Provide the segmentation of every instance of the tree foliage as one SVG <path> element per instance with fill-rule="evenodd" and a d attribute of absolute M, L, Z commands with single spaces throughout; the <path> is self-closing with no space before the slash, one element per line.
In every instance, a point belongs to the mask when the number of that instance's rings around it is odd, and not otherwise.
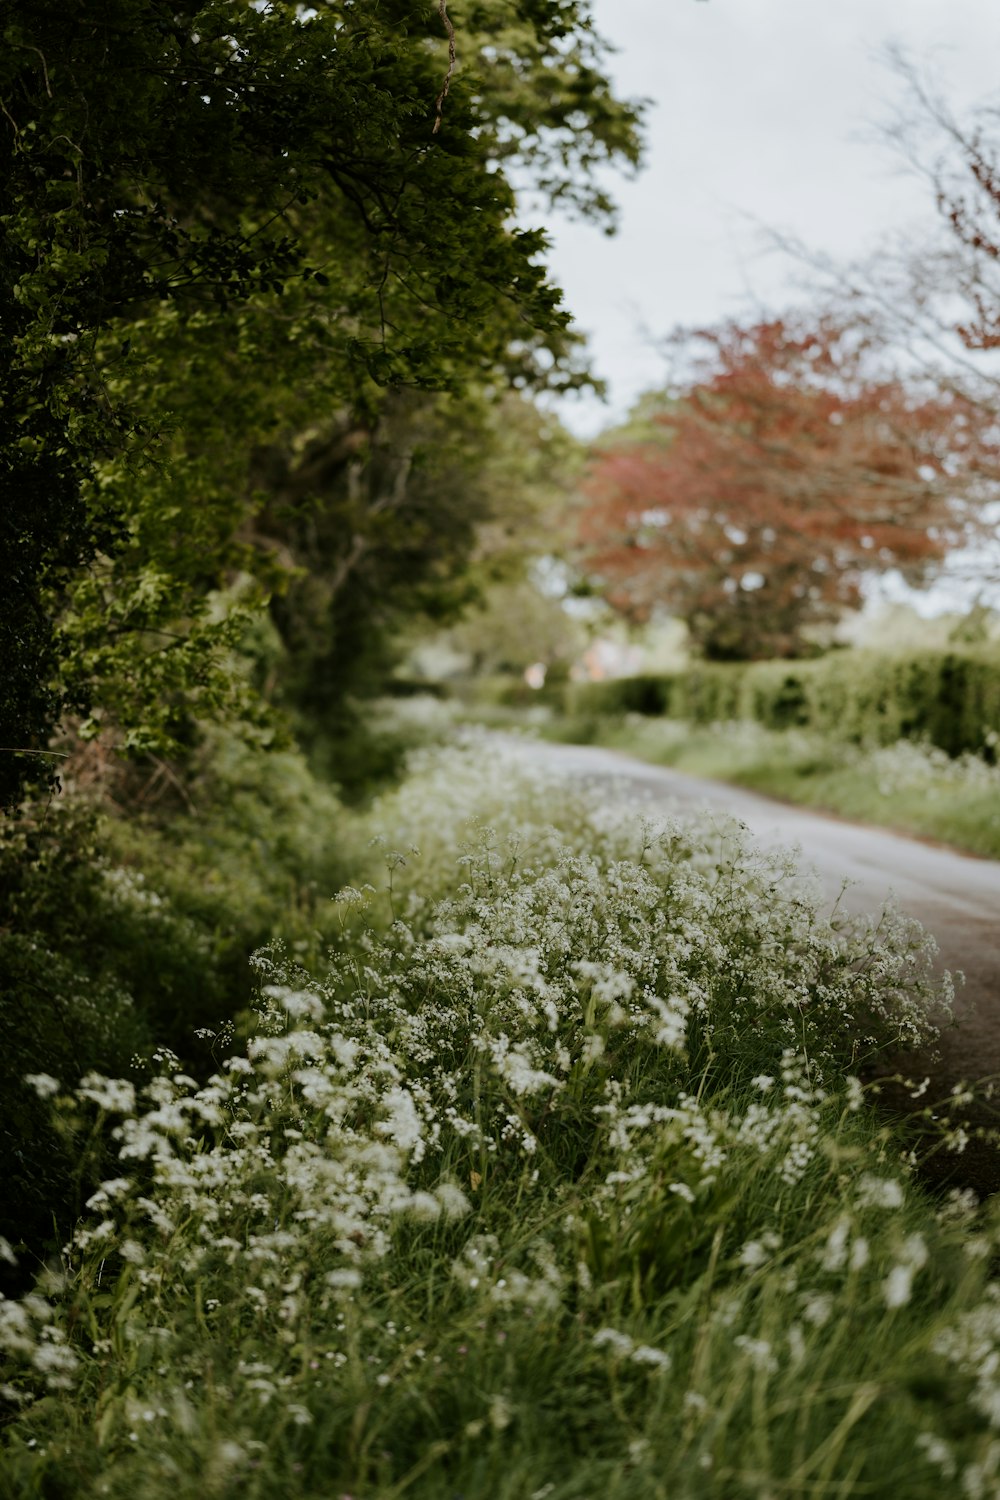
<path fill-rule="evenodd" d="M 600 161 L 637 159 L 637 110 L 612 98 L 584 0 L 481 0 L 460 17 L 459 66 L 434 126 L 448 48 L 437 6 L 389 0 L 347 0 L 306 8 L 286 0 L 106 0 L 7 0 L 0 65 L 0 507 L 7 604 L 0 643 L 5 669 L 0 705 L 2 799 L 15 798 L 29 763 L 8 749 L 41 749 L 61 712 L 118 718 L 137 747 L 172 742 L 190 705 L 216 702 L 228 691 L 225 655 L 240 622 L 221 594 L 241 571 L 259 580 L 258 597 L 275 586 L 276 548 L 258 546 L 254 519 L 268 498 L 255 491 L 248 458 L 263 445 L 297 452 L 317 425 L 353 433 L 369 455 L 399 388 L 446 392 L 573 385 L 586 379 L 559 294 L 540 261 L 545 235 L 515 223 L 512 170 L 587 214 L 609 211 L 590 171 Z"/>
<path fill-rule="evenodd" d="M 962 508 L 992 452 L 989 425 L 975 404 L 956 394 L 917 389 L 877 368 L 863 335 L 826 316 L 702 330 L 682 340 L 693 375 L 658 405 L 647 402 L 640 435 L 613 438 L 596 453 L 578 525 L 586 563 L 598 576 L 612 604 L 638 619 L 659 607 L 685 618 L 698 647 L 715 659 L 793 656 L 808 650 L 808 631 L 860 603 L 863 576 L 897 567 L 918 580 L 958 541 L 967 518 Z"/>
<path fill-rule="evenodd" d="M 283 690 L 315 734 L 335 724 L 347 694 L 362 691 L 366 681 L 380 681 L 395 625 L 412 615 L 432 624 L 447 624 L 480 599 L 491 580 L 517 572 L 539 529 L 538 510 L 553 496 L 553 471 L 573 445 L 561 428 L 513 392 L 502 402 L 488 402 L 477 392 L 444 400 L 401 390 L 384 404 L 378 423 L 371 429 L 337 423 L 312 434 L 292 455 L 280 446 L 262 451 L 268 499 L 256 522 L 263 542 L 277 545 L 298 568 L 272 602 L 272 613 L 288 650 L 289 668 Z M 551 469 L 544 478 L 537 472 L 547 459 Z"/>

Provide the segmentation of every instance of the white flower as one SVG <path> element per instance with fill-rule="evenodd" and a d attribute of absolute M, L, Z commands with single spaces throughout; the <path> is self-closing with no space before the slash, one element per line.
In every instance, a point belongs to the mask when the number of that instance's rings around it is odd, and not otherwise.
<path fill-rule="evenodd" d="M 928 1261 L 928 1252 L 926 1243 L 921 1235 L 914 1234 L 907 1237 L 903 1245 L 901 1254 L 904 1261 L 916 1270 L 921 1269 Z"/>
<path fill-rule="evenodd" d="M 928 1251 L 924 1238 L 917 1233 L 907 1237 L 899 1252 L 899 1262 L 890 1272 L 883 1284 L 883 1296 L 887 1306 L 892 1309 L 900 1307 L 910 1300 L 914 1275 L 928 1262 Z"/>
<path fill-rule="evenodd" d="M 907 1264 L 901 1264 L 893 1267 L 883 1284 L 883 1296 L 886 1306 L 891 1309 L 895 1309 L 907 1303 L 910 1299 L 913 1277 L 913 1268 Z"/>
<path fill-rule="evenodd" d="M 555 1075 L 534 1066 L 523 1044 L 511 1045 L 506 1033 L 489 1041 L 489 1050 L 498 1073 L 515 1095 L 522 1096 L 537 1093 L 541 1088 L 549 1087 L 562 1088 L 562 1083 Z M 526 1145 L 526 1150 L 534 1147 Z"/>
<path fill-rule="evenodd" d="M 63 1390 L 71 1388 L 73 1382 L 72 1378 L 79 1364 L 76 1354 L 70 1349 L 60 1342 L 45 1342 L 37 1345 L 32 1356 L 32 1365 L 44 1375 L 48 1388 L 54 1390 Z"/>
<path fill-rule="evenodd" d="M 491 1427 L 498 1432 L 505 1430 L 511 1422 L 513 1414 L 511 1404 L 503 1394 L 496 1394 L 491 1400 L 489 1408 L 489 1419 Z"/>
<path fill-rule="evenodd" d="M 418 1191 L 413 1193 L 407 1206 L 407 1210 L 410 1216 L 422 1222 L 434 1222 L 441 1216 L 442 1206 L 438 1198 L 432 1193 L 425 1191 Z"/>
<path fill-rule="evenodd" d="M 934 1434 L 925 1432 L 918 1434 L 915 1445 L 924 1452 L 929 1462 L 939 1468 L 944 1476 L 948 1478 L 954 1477 L 956 1471 L 955 1464 L 951 1451 L 947 1443 Z"/>
<path fill-rule="evenodd" d="M 833 1297 L 827 1293 L 807 1295 L 804 1305 L 802 1315 L 805 1321 L 819 1328 L 823 1327 L 830 1319 L 833 1309 Z"/>
<path fill-rule="evenodd" d="M 104 1181 L 90 1198 L 86 1202 L 86 1207 L 92 1209 L 103 1208 L 113 1199 L 128 1191 L 131 1186 L 131 1180 L 123 1177 Z"/>
<path fill-rule="evenodd" d="M 327 1284 L 336 1289 L 355 1289 L 362 1284 L 362 1275 L 359 1270 L 352 1268 L 339 1268 L 326 1273 L 325 1280 Z"/>
<path fill-rule="evenodd" d="M 263 992 L 268 998 L 274 999 L 284 1012 L 294 1019 L 306 1018 L 315 1023 L 322 1021 L 325 1013 L 325 1007 L 318 996 L 308 991 L 293 991 L 280 986 L 266 986 Z"/>
<path fill-rule="evenodd" d="M 768 1253 L 762 1242 L 755 1240 L 751 1240 L 744 1243 L 742 1247 L 738 1258 L 741 1265 L 749 1269 L 754 1269 L 765 1263 L 768 1258 Z"/>
<path fill-rule="evenodd" d="M 776 1362 L 772 1353 L 772 1347 L 769 1341 L 762 1339 L 757 1339 L 744 1335 L 735 1337 L 734 1343 L 748 1358 L 756 1369 L 769 1373 L 776 1369 Z"/>
<path fill-rule="evenodd" d="M 861 1108 L 864 1102 L 864 1089 L 860 1079 L 850 1074 L 846 1080 L 846 1106 L 849 1111 L 856 1112 Z"/>
<path fill-rule="evenodd" d="M 215 1463 L 225 1468 L 229 1468 L 243 1463 L 247 1457 L 246 1450 L 237 1442 L 230 1440 L 223 1440 L 216 1445 L 213 1456 Z"/>
<path fill-rule="evenodd" d="M 610 1327 L 603 1327 L 593 1335 L 592 1342 L 595 1347 L 599 1348 L 606 1347 L 611 1349 L 613 1353 L 622 1357 L 627 1357 L 631 1355 L 635 1346 L 633 1340 L 627 1335 Z"/>
<path fill-rule="evenodd" d="M 471 1206 L 467 1197 L 456 1184 L 447 1181 L 438 1184 L 434 1190 L 435 1196 L 440 1204 L 442 1213 L 446 1219 L 454 1219 L 459 1218 L 470 1212 Z"/>
<path fill-rule="evenodd" d="M 850 1231 L 850 1221 L 843 1217 L 835 1225 L 829 1236 L 821 1256 L 821 1263 L 823 1270 L 832 1273 L 839 1271 L 847 1261 L 847 1249 Z"/>
<path fill-rule="evenodd" d="M 128 1080 L 108 1078 L 92 1071 L 84 1077 L 77 1089 L 78 1096 L 90 1100 L 106 1111 L 126 1115 L 133 1115 L 135 1108 L 135 1088 Z"/>
<path fill-rule="evenodd" d="M 57 1094 L 60 1088 L 60 1082 L 51 1075 L 42 1072 L 25 1075 L 24 1081 L 43 1099 L 49 1098 Z"/>
<path fill-rule="evenodd" d="M 378 1133 L 387 1137 L 401 1150 L 407 1153 L 415 1153 L 422 1142 L 422 1124 L 412 1095 L 407 1089 L 397 1086 L 387 1091 L 381 1102 L 388 1113 L 388 1118 L 379 1122 L 375 1128 Z"/>
<path fill-rule="evenodd" d="M 248 1058 L 234 1055 L 226 1058 L 223 1065 L 228 1072 L 235 1073 L 252 1074 L 254 1070 L 252 1064 Z"/>
<path fill-rule="evenodd" d="M 671 1050 L 683 1051 L 686 1039 L 688 1017 L 690 1008 L 686 1000 L 676 996 L 667 1002 L 645 991 L 647 1002 L 658 1018 L 652 1022 L 655 1043 Z"/>
<path fill-rule="evenodd" d="M 633 1363 L 663 1369 L 669 1369 L 672 1362 L 671 1357 L 667 1352 L 649 1345 L 639 1345 L 632 1350 L 629 1357 Z"/>
<path fill-rule="evenodd" d="M 901 1207 L 904 1200 L 903 1186 L 896 1180 L 879 1178 L 865 1173 L 858 1186 L 857 1197 L 859 1205 L 890 1209 Z"/>

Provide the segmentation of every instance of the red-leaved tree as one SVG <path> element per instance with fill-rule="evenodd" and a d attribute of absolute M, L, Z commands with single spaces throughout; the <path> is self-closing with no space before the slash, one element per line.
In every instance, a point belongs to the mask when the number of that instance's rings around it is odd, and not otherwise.
<path fill-rule="evenodd" d="M 745 327 L 734 324 L 682 336 L 692 376 L 657 407 L 637 431 L 610 438 L 595 453 L 578 520 L 582 562 L 613 606 L 639 621 L 658 608 L 685 619 L 696 646 L 714 660 L 796 656 L 810 650 L 810 630 L 859 605 L 863 575 L 898 568 L 918 582 L 965 536 L 992 458 L 990 425 L 980 409 L 957 393 L 912 389 L 901 379 L 876 371 L 873 353 L 860 334 L 826 316 L 811 321 L 776 320 Z"/>

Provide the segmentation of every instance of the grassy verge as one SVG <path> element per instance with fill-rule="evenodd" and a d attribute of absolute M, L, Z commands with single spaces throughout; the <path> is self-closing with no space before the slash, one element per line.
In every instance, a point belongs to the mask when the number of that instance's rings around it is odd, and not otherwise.
<path fill-rule="evenodd" d="M 797 729 L 775 731 L 747 721 L 700 727 L 677 721 L 632 715 L 574 718 L 554 716 L 535 722 L 534 731 L 555 739 L 598 744 L 628 752 L 650 762 L 725 781 L 860 821 L 944 842 L 962 851 L 1000 859 L 1000 769 L 971 754 L 952 759 L 939 750 L 906 740 L 885 748 L 864 749 Z"/>
<path fill-rule="evenodd" d="M 24 1080 L 27 1073 L 129 1072 L 133 1060 L 166 1045 L 191 1072 L 212 1068 L 211 1046 L 198 1032 L 224 1030 L 248 1007 L 253 991 L 248 961 L 252 952 L 279 932 L 302 961 L 315 961 L 337 936 L 328 896 L 360 863 L 351 820 L 332 789 L 317 780 L 295 750 L 259 755 L 234 738 L 218 734 L 204 745 L 184 781 L 152 783 L 160 802 L 146 794 L 150 781 L 119 767 L 107 786 L 70 786 L 63 797 L 4 823 L 0 831 L 0 1021 L 5 1039 L 0 1060 L 0 1143 L 5 1181 L 0 1201 L 0 1234 L 37 1252 L 62 1243 L 92 1186 L 93 1163 L 84 1169 L 73 1131 L 58 1131 Z"/>
<path fill-rule="evenodd" d="M 0 1495 L 166 1496 L 541 1500 L 895 1496 L 992 1495 L 1000 1485 L 1000 1321 L 992 1272 L 1000 1242 L 997 1217 L 960 1194 L 935 1203 L 916 1185 L 905 1145 L 869 1108 L 856 1072 L 881 1050 L 926 1040 L 933 993 L 924 935 L 904 919 L 830 920 L 785 858 L 680 822 L 654 827 L 523 767 L 514 756 L 474 737 L 462 748 L 424 750 L 405 781 L 363 817 L 386 868 L 377 889 L 362 876 L 333 903 L 339 941 L 326 964 L 304 966 L 280 944 L 257 955 L 257 1028 L 239 1044 L 220 1044 L 215 1073 L 200 1084 L 163 1053 L 132 1079 L 36 1075 L 32 1087 L 66 1129 L 111 1143 L 117 1158 L 63 1254 L 26 1299 L 0 1303 L 0 1342 L 7 1356 Z"/>

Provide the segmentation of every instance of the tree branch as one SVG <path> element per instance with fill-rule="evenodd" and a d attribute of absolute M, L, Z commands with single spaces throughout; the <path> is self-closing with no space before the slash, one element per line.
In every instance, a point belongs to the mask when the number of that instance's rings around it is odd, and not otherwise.
<path fill-rule="evenodd" d="M 435 120 L 431 134 L 437 134 L 441 128 L 443 104 L 449 90 L 457 59 L 454 27 L 447 13 L 447 0 L 439 0 L 439 13 L 448 35 L 449 43 L 449 61 L 442 87 L 435 104 Z"/>

